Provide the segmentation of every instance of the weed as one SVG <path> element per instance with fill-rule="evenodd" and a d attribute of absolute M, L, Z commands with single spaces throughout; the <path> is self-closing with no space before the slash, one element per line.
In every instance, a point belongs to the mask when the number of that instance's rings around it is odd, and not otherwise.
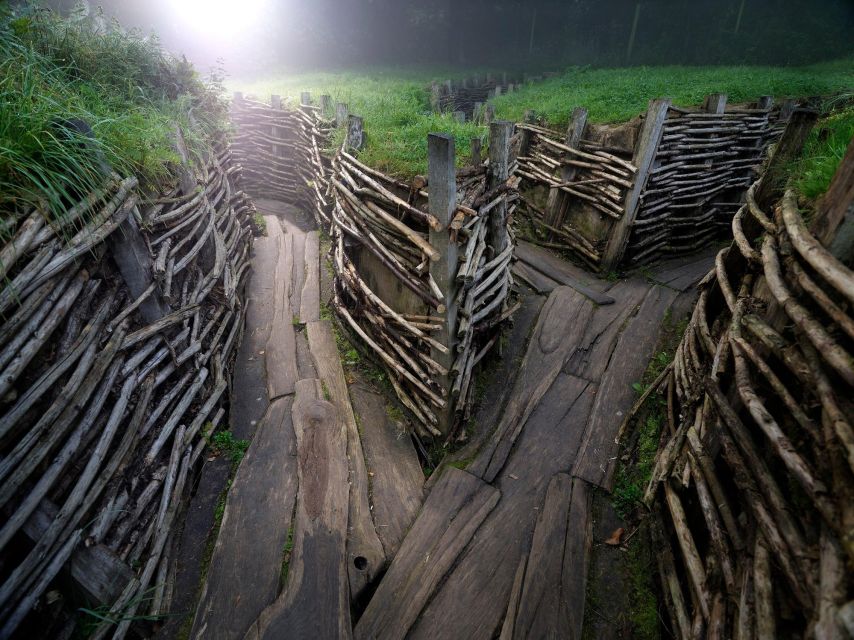
<path fill-rule="evenodd" d="M 331 401 L 332 397 L 329 389 L 325 381 L 321 379 L 321 384 L 323 397 L 327 402 Z"/>
<path fill-rule="evenodd" d="M 250 444 L 249 440 L 241 440 L 235 439 L 233 433 L 227 430 L 223 430 L 214 434 L 209 443 L 212 450 L 215 455 L 226 455 L 230 457 L 233 465 L 238 466 Z"/>
<path fill-rule="evenodd" d="M 282 589 L 287 583 L 287 579 L 289 572 L 289 566 L 294 544 L 294 526 L 292 523 L 288 530 L 287 538 L 283 550 L 282 563 L 280 571 L 280 584 Z"/>
<path fill-rule="evenodd" d="M 259 212 L 256 211 L 253 215 L 253 221 L 255 226 L 258 230 L 258 234 L 262 236 L 266 236 L 268 235 L 266 218 Z"/>

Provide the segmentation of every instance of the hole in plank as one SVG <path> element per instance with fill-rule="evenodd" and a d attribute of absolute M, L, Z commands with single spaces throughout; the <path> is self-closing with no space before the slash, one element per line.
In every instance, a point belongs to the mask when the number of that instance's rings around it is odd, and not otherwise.
<path fill-rule="evenodd" d="M 362 556 L 356 556 L 353 561 L 354 565 L 357 570 L 363 571 L 367 569 L 368 563 L 367 559 Z"/>

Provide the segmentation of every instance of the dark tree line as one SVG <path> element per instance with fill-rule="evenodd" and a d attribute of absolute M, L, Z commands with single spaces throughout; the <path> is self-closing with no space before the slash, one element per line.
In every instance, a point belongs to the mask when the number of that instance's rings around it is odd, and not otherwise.
<path fill-rule="evenodd" d="M 263 19 L 246 32 L 206 42 L 171 19 L 168 1 L 101 0 L 108 12 L 145 29 L 156 28 L 170 49 L 184 51 L 203 65 L 223 54 L 230 68 L 345 66 L 355 64 L 408 64 L 534 68 L 559 68 L 571 65 L 714 64 L 801 64 L 854 54 L 854 0 L 550 0 L 266 0 Z M 240 11 L 240 2 L 234 2 L 235 11 Z"/>

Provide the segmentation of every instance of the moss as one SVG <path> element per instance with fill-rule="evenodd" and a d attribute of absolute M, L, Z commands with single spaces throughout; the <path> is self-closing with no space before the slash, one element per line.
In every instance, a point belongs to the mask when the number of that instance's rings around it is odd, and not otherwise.
<path fill-rule="evenodd" d="M 282 563 L 280 571 L 280 590 L 284 589 L 287 583 L 290 561 L 293 550 L 294 542 L 294 532 L 293 517 L 292 519 L 292 523 L 288 530 L 287 538 L 283 548 Z"/>
<path fill-rule="evenodd" d="M 331 393 L 325 381 L 321 379 L 321 383 L 323 398 L 327 401 L 331 401 L 332 398 Z"/>
<path fill-rule="evenodd" d="M 648 536 L 643 532 L 635 543 L 629 546 L 625 556 L 626 567 L 628 574 L 631 593 L 629 600 L 630 606 L 628 613 L 632 626 L 632 638 L 639 640 L 657 640 L 660 636 L 660 619 L 655 586 L 653 582 L 655 571 L 653 564 L 653 555 L 649 543 Z"/>

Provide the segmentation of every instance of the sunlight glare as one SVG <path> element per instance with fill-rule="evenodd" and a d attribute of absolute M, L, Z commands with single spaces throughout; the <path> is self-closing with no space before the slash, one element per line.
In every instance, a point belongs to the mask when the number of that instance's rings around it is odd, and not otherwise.
<path fill-rule="evenodd" d="M 242 0 L 238 3 L 227 0 L 170 0 L 170 5 L 182 21 L 188 26 L 199 32 L 209 35 L 223 36 L 229 34 L 235 34 L 260 20 L 265 0 Z"/>

